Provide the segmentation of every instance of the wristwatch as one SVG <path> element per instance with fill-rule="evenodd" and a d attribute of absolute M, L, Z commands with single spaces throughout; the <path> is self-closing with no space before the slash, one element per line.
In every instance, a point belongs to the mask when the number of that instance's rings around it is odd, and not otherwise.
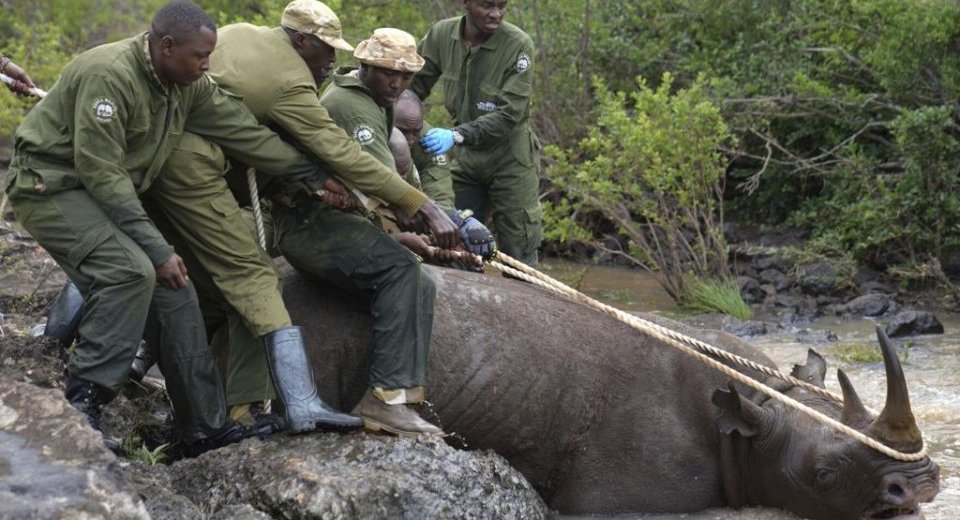
<path fill-rule="evenodd" d="M 461 145 L 464 141 L 464 136 L 457 130 L 452 130 L 453 137 L 455 145 Z"/>

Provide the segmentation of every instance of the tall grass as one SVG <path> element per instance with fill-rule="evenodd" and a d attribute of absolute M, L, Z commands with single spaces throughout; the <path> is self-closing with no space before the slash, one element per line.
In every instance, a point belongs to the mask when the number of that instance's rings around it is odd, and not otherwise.
<path fill-rule="evenodd" d="M 733 316 L 739 319 L 748 319 L 752 317 L 752 312 L 743 299 L 740 293 L 737 281 L 731 278 L 723 279 L 704 279 L 689 276 L 685 284 L 685 291 L 679 302 L 680 308 L 692 312 L 702 313 L 717 312 Z"/>

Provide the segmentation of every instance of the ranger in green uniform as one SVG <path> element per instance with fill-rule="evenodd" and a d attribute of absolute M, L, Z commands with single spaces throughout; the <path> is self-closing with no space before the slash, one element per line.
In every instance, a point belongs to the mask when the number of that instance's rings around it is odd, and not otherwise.
<path fill-rule="evenodd" d="M 310 175 L 317 166 L 257 123 L 239 101 L 227 95 L 204 75 L 217 38 L 215 25 L 201 9 L 190 3 L 174 2 L 158 10 L 149 33 L 84 52 L 66 67 L 46 98 L 30 112 L 16 132 L 16 148 L 6 189 L 19 220 L 76 283 L 86 299 L 86 310 L 79 327 L 79 340 L 70 355 L 65 397 L 99 430 L 100 406 L 110 401 L 125 381 L 141 337 L 147 337 L 166 380 L 179 434 L 191 454 L 238 440 L 244 432 L 227 417 L 221 381 L 208 350 L 196 297 L 182 261 L 146 215 L 139 198 L 152 185 L 172 148 L 184 130 L 200 134 L 251 162 L 278 171 Z"/>
<path fill-rule="evenodd" d="M 248 424 L 259 418 L 262 402 L 273 398 L 275 388 L 283 401 L 287 430 L 292 433 L 320 429 L 348 430 L 362 427 L 362 419 L 335 411 L 318 396 L 311 371 L 301 369 L 308 364 L 301 329 L 293 326 L 281 296 L 278 275 L 270 257 L 258 246 L 252 227 L 230 190 L 224 174 L 227 164 L 225 155 L 218 145 L 198 135 L 185 134 L 164 168 L 153 194 L 158 212 L 150 212 L 168 239 L 180 246 L 199 290 L 209 333 L 224 325 L 229 332 L 226 349 L 215 352 L 226 375 L 226 397 L 233 418 Z M 280 128 L 300 117 L 299 109 L 317 103 L 316 80 L 298 52 L 311 52 L 321 41 L 314 36 L 303 35 L 295 44 L 281 28 L 260 30 L 244 23 L 242 29 L 253 29 L 254 37 L 235 25 L 222 28 L 217 48 L 211 58 L 211 75 L 224 87 L 243 96 L 245 103 L 260 121 Z M 327 19 L 334 14 L 300 2 L 285 14 L 298 19 Z M 246 177 L 247 163 L 242 156 L 230 154 L 243 200 L 248 200 Z M 333 191 L 339 186 L 331 180 L 311 179 L 311 185 Z M 234 69 L 236 53 L 244 59 L 264 60 L 259 69 L 245 63 Z M 352 50 L 337 32 L 326 35 L 333 45 Z M 235 50 L 237 36 L 254 47 Z M 280 117 L 272 118 L 274 106 L 281 108 Z M 259 173 L 270 173 L 272 168 L 260 168 Z M 327 153 L 341 152 L 331 145 Z M 268 74 L 263 67 L 268 65 L 274 67 Z M 406 196 L 409 186 L 399 187 Z M 255 58 L 247 52 L 256 47 Z"/>
<path fill-rule="evenodd" d="M 401 132 L 411 155 L 416 173 L 422 190 L 444 208 L 459 227 L 463 244 L 468 251 L 485 259 L 490 259 L 496 250 L 496 243 L 488 228 L 475 218 L 470 211 L 460 211 L 455 208 L 453 183 L 447 154 L 431 154 L 426 151 L 420 141 L 430 127 L 424 122 L 422 104 L 419 97 L 411 90 L 405 90 L 394 106 L 394 128 Z M 466 267 L 473 271 L 482 271 L 482 265 L 476 266 L 468 263 Z"/>
<path fill-rule="evenodd" d="M 457 147 L 452 167 L 457 207 L 471 209 L 481 221 L 490 210 L 500 250 L 532 266 L 538 265 L 538 248 L 542 238 L 542 216 L 538 198 L 538 178 L 539 162 L 537 141 L 528 123 L 534 49 L 531 38 L 517 27 L 503 21 L 507 0 L 463 0 L 465 16 L 441 21 L 433 25 L 417 48 L 427 63 L 416 76 L 411 87 L 421 99 L 426 99 L 437 82 L 441 81 L 445 97 L 444 105 L 455 121 L 454 128 L 432 128 L 423 139 L 424 148 L 431 154 L 443 154 Z"/>
<path fill-rule="evenodd" d="M 339 20 L 327 6 L 314 0 L 294 0 L 285 9 L 278 29 L 239 24 L 221 28 L 219 45 L 212 58 L 211 74 L 219 84 L 239 95 L 261 121 L 273 127 L 302 150 L 324 162 L 329 171 L 366 194 L 373 195 L 411 215 L 420 213 L 432 230 L 440 245 L 450 248 L 457 242 L 457 228 L 437 205 L 372 156 L 340 129 L 317 99 L 317 85 L 323 81 L 333 63 L 334 47 L 343 48 Z M 394 377 L 397 370 L 389 363 L 414 364 L 426 362 L 419 357 L 428 343 L 431 323 L 433 286 L 414 256 L 397 245 L 362 216 L 344 212 L 322 202 L 305 198 L 273 204 L 277 247 L 292 265 L 308 275 L 327 280 L 335 279 L 343 285 L 373 292 L 373 313 L 378 317 L 374 335 L 378 346 L 371 377 L 383 391 L 416 397 L 419 381 Z M 402 411 L 385 416 L 386 427 L 417 433 L 427 428 L 414 430 L 404 407 L 389 407 Z M 231 340 L 231 365 L 237 356 L 246 356 L 252 364 L 257 358 Z M 275 187 L 264 184 L 261 191 L 269 193 Z M 235 168 L 227 176 L 243 175 Z"/>
<path fill-rule="evenodd" d="M 361 215 L 327 211 L 317 211 L 320 235 L 300 226 L 292 227 L 279 246 L 290 262 L 300 270 L 327 282 L 355 291 L 372 293 L 371 312 L 375 318 L 373 355 L 369 375 L 369 388 L 353 412 L 364 417 L 368 430 L 383 430 L 400 435 L 439 433 L 440 429 L 422 419 L 407 405 L 423 402 L 428 349 L 431 336 L 435 288 L 433 281 L 421 268 L 419 258 Z M 371 38 L 360 43 L 353 55 L 362 63 L 360 69 L 346 74 L 337 74 L 320 99 L 332 119 L 369 153 L 399 177 L 388 142 L 392 129 L 392 106 L 423 62 L 415 51 L 415 38 L 398 29 L 377 29 Z M 332 227 L 342 229 L 338 234 L 325 234 L 324 230 Z M 284 221 L 294 223 L 288 215 Z"/>

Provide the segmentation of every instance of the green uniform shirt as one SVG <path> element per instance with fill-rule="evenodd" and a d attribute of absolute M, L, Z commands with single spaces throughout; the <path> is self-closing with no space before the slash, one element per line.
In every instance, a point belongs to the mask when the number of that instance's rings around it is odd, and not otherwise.
<path fill-rule="evenodd" d="M 425 100 L 439 79 L 445 94 L 444 106 L 454 119 L 457 129 L 464 137 L 464 144 L 472 147 L 487 148 L 507 141 L 515 130 L 525 128 L 529 117 L 529 101 L 532 89 L 534 47 L 531 38 L 518 27 L 503 21 L 497 31 L 483 44 L 472 49 L 462 41 L 461 32 L 465 17 L 456 17 L 434 24 L 418 45 L 418 53 L 425 58 L 425 66 L 416 75 L 410 88 Z"/>
<path fill-rule="evenodd" d="M 384 108 L 377 104 L 370 91 L 358 77 L 358 69 L 335 74 L 330 85 L 326 88 L 320 98 L 320 102 L 327 110 L 331 118 L 351 137 L 362 146 L 364 150 L 388 167 L 399 177 L 393 155 L 389 148 L 389 139 L 393 125 L 393 108 Z"/>
<path fill-rule="evenodd" d="M 277 126 L 304 149 L 325 163 L 329 169 L 363 192 L 394 204 L 412 214 L 417 212 L 427 200 L 426 196 L 405 182 L 391 169 L 369 155 L 338 126 L 318 100 L 318 87 L 307 65 L 297 53 L 283 29 L 260 27 L 248 24 L 232 24 L 219 29 L 217 47 L 211 58 L 211 75 L 225 88 L 243 97 L 246 104 L 262 122 Z"/>
<path fill-rule="evenodd" d="M 317 166 L 258 123 L 236 98 L 228 95 L 206 76 L 186 87 L 176 86 L 166 87 L 158 81 L 145 51 L 144 34 L 136 37 L 97 47 L 83 53 L 66 66 L 46 97 L 32 109 L 16 132 L 17 161 L 42 176 L 36 190 L 52 194 L 67 189 L 85 189 L 114 223 L 140 246 L 156 266 L 169 259 L 173 251 L 144 212 L 137 195 L 146 190 L 160 171 L 177 139 L 185 130 L 205 136 L 246 162 L 273 174 L 309 174 Z"/>

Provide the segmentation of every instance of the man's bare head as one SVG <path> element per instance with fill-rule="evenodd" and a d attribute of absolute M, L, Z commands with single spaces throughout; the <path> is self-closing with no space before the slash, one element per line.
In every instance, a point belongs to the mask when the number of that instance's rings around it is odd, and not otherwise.
<path fill-rule="evenodd" d="M 201 78 L 209 67 L 209 56 L 214 50 L 217 38 L 216 25 L 207 13 L 195 4 L 181 1 L 175 1 L 167 4 L 156 13 L 152 21 L 149 37 L 151 60 L 159 78 L 165 83 L 186 86 Z"/>
<path fill-rule="evenodd" d="M 413 165 L 412 156 L 404 134 L 398 128 L 393 128 L 389 141 L 389 147 L 394 158 L 398 173 L 402 176 L 406 177 Z"/>
<path fill-rule="evenodd" d="M 421 102 L 418 96 L 412 90 L 405 90 L 398 99 L 394 107 L 394 125 L 403 135 L 406 141 L 407 145 L 411 148 L 415 145 L 423 128 L 423 110 Z"/>

